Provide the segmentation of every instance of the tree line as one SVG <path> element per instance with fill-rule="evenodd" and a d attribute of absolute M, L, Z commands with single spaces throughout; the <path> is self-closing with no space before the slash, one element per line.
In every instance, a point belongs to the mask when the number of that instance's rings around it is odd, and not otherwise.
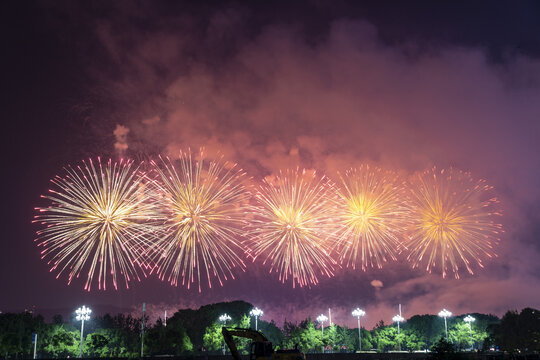
<path fill-rule="evenodd" d="M 321 324 L 309 318 L 295 323 L 286 321 L 281 328 L 274 323 L 259 319 L 258 327 L 278 349 L 297 347 L 305 352 L 353 352 L 360 348 L 364 351 L 419 351 L 432 348 L 446 335 L 443 319 L 435 315 L 415 315 L 401 323 L 399 335 L 395 324 L 386 324 L 382 320 L 371 330 L 362 328 L 359 336 L 358 329 L 334 324 L 321 328 Z M 254 320 L 247 315 L 254 306 L 242 301 L 205 305 L 196 310 L 188 309 L 179 310 L 165 322 L 161 319 L 145 328 L 143 349 L 145 356 L 166 355 L 221 354 L 225 348 L 221 331 L 223 324 L 218 319 L 221 314 L 227 313 L 232 319 L 225 325 L 235 327 L 254 328 Z M 448 340 L 456 351 L 475 349 L 482 350 L 496 349 L 512 352 L 527 352 L 540 351 L 540 311 L 526 307 L 521 312 L 509 311 L 500 319 L 495 316 L 476 313 L 471 315 L 476 319 L 470 327 L 463 319 L 466 314 L 448 318 Z M 37 353 L 39 358 L 62 358 L 79 356 L 80 324 L 74 317 L 66 321 L 58 314 L 50 322 L 46 322 L 42 316 L 29 313 L 0 313 L 0 357 L 11 358 L 31 358 L 33 354 L 32 334 L 37 333 Z M 123 314 L 107 315 L 95 317 L 85 323 L 83 351 L 85 357 L 121 357 L 134 358 L 140 356 L 142 319 Z M 238 339 L 239 349 L 247 349 L 248 340 Z"/>

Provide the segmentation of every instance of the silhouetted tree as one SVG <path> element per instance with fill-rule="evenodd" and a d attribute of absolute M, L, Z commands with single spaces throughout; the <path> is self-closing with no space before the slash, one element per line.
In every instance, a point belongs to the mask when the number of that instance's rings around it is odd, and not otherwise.
<path fill-rule="evenodd" d="M 434 344 L 431 349 L 432 353 L 431 354 L 431 359 L 438 360 L 452 360 L 460 358 L 455 353 L 454 346 L 443 337 L 441 337 L 439 341 Z"/>
<path fill-rule="evenodd" d="M 512 352 L 518 351 L 527 352 L 540 351 L 540 311 L 530 308 L 524 308 L 519 315 L 517 311 L 508 311 L 503 317 L 499 325 L 494 328 L 494 340 L 499 345 L 501 350 Z"/>

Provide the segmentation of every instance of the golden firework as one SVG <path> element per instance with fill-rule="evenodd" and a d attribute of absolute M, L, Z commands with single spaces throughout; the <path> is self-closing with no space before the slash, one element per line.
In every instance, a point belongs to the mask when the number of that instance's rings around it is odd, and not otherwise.
<path fill-rule="evenodd" d="M 431 272 L 436 266 L 441 267 L 443 278 L 451 271 L 458 279 L 460 269 L 465 267 L 469 273 L 473 275 L 473 264 L 483 267 L 483 259 L 496 256 L 494 249 L 502 232 L 502 225 L 497 222 L 497 216 L 502 215 L 498 207 L 499 202 L 493 193 L 493 187 L 489 185 L 483 180 L 475 181 L 469 173 L 452 169 L 446 170 L 438 170 L 434 168 L 416 175 L 412 180 L 410 195 L 413 225 L 408 245 L 410 252 L 408 258 L 415 268 L 425 261 L 426 271 Z"/>
<path fill-rule="evenodd" d="M 145 176 L 129 161 L 112 162 L 110 159 L 104 166 L 99 158 L 96 164 L 91 160 L 75 168 L 67 167 L 65 177 L 56 176 L 51 181 L 54 186 L 49 195 L 43 197 L 51 201 L 50 207 L 36 208 L 39 212 L 34 221 L 45 227 L 38 231 L 36 241 L 39 247 L 43 247 L 42 258 L 49 258 L 48 263 L 52 265 L 51 271 L 58 271 L 57 279 L 64 272 L 68 273 L 68 284 L 83 272 L 87 272 L 87 278 L 84 288 L 89 291 L 97 272 L 98 289 L 106 289 L 109 276 L 115 289 L 118 287 L 118 276 L 122 274 L 126 288 L 131 279 L 140 280 L 148 264 L 142 257 L 142 253 L 146 251 L 150 242 L 148 238 L 155 212 L 153 204 L 147 201 L 147 188 L 143 180 Z"/>
<path fill-rule="evenodd" d="M 332 240 L 336 214 L 334 186 L 329 179 L 323 176 L 317 176 L 315 172 L 297 169 L 296 171 L 289 170 L 273 178 L 266 178 L 256 195 L 257 205 L 253 207 L 254 218 L 249 231 L 250 239 L 251 254 L 254 260 L 259 256 L 264 258 L 263 264 L 270 263 L 270 272 L 278 272 L 280 281 L 285 282 L 291 277 L 293 288 L 297 283 L 300 287 L 318 284 L 318 276 L 332 276 L 336 262 L 329 257 L 329 245 Z"/>
<path fill-rule="evenodd" d="M 362 165 L 358 168 L 352 169 L 340 175 L 341 183 L 337 191 L 340 203 L 340 227 L 337 233 L 334 249 L 338 254 L 340 261 L 350 267 L 355 268 L 359 265 L 363 271 L 370 267 L 381 268 L 383 263 L 390 259 L 395 260 L 403 241 L 403 237 L 409 218 L 409 211 L 404 200 L 405 185 L 395 173 L 366 165 Z"/>
<path fill-rule="evenodd" d="M 245 266 L 239 254 L 242 250 L 240 240 L 246 220 L 245 214 L 249 196 L 244 183 L 245 174 L 237 165 L 219 160 L 204 161 L 202 151 L 196 160 L 191 153 L 182 153 L 175 159 L 167 158 L 153 164 L 158 175 L 155 182 L 156 194 L 161 200 L 163 221 L 158 234 L 152 257 L 156 265 L 155 269 L 160 279 L 165 280 L 176 286 L 181 278 L 181 284 L 190 288 L 195 281 L 201 292 L 201 277 L 206 276 L 208 287 L 212 287 L 212 277 L 216 278 L 221 286 L 229 277 L 234 278 L 233 268 L 238 268 L 243 271 Z"/>

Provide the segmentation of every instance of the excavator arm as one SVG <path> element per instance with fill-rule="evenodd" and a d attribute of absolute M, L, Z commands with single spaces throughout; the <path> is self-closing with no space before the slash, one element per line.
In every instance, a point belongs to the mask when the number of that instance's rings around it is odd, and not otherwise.
<path fill-rule="evenodd" d="M 222 327 L 222 332 L 225 342 L 229 348 L 234 359 L 237 360 L 241 360 L 236 344 L 233 338 L 233 336 L 246 338 L 250 339 L 254 342 L 268 342 L 268 339 L 261 333 L 257 331 L 251 329 L 239 328 L 230 328 Z"/>

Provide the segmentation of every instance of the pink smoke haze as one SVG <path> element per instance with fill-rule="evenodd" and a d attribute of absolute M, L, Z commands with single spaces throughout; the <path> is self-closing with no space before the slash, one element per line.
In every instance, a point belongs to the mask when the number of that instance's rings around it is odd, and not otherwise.
<path fill-rule="evenodd" d="M 530 155 L 540 153 L 539 131 L 540 99 L 539 77 L 540 63 L 537 59 L 516 55 L 503 65 L 491 63 L 482 48 L 450 46 L 419 49 L 412 43 L 390 47 L 381 41 L 374 26 L 364 21 L 341 20 L 333 22 L 326 39 L 315 45 L 305 43 L 292 26 L 270 26 L 252 41 L 242 44 L 235 55 L 221 62 L 219 68 L 183 63 L 177 52 L 182 43 L 165 34 L 153 34 L 137 44 L 135 59 L 123 57 L 121 43 L 124 38 L 102 26 L 100 33 L 110 54 L 128 62 L 123 82 L 111 84 L 118 89 L 139 84 L 144 95 L 138 116 L 124 122 L 135 134 L 142 153 L 147 147 L 158 148 L 172 156 L 184 149 L 204 147 L 210 156 L 219 153 L 236 162 L 257 180 L 295 166 L 317 169 L 329 175 L 366 163 L 397 170 L 406 176 L 433 166 L 464 169 L 494 185 L 505 211 L 502 220 L 506 231 L 496 252 L 500 257 L 487 262 L 487 268 L 460 280 L 440 279 L 440 275 L 408 270 L 396 272 L 395 268 L 406 268 L 406 264 L 391 265 L 388 269 L 351 273 L 324 280 L 306 293 L 278 285 L 276 279 L 238 274 L 238 280 L 227 282 L 220 292 L 209 292 L 202 302 L 242 299 L 264 308 L 266 318 L 298 320 L 335 306 L 334 321 L 354 325 L 349 311 L 358 306 L 364 307 L 368 314 L 364 322 L 370 326 L 382 319 L 389 322 L 401 301 L 407 314 L 435 313 L 445 306 L 456 314 L 476 311 L 499 314 L 510 308 L 540 305 L 540 281 L 533 271 L 539 248 L 522 229 L 531 221 L 526 215 L 538 200 L 539 159 Z M 157 81 L 163 91 L 159 93 L 150 85 L 153 76 L 144 72 L 158 64 L 182 75 Z M 245 282 L 270 281 L 253 289 Z M 384 286 L 369 286 L 375 277 L 384 281 Z M 217 21 L 212 29 L 228 25 Z M 137 33 L 123 35 L 129 39 L 138 37 Z"/>
<path fill-rule="evenodd" d="M 422 269 L 411 269 L 404 255 L 378 269 L 358 270 L 340 269 L 333 278 L 322 277 L 316 286 L 293 289 L 290 283 L 283 284 L 264 267 L 247 263 L 247 272 L 239 272 L 219 286 L 199 292 L 159 282 L 154 276 L 117 293 L 84 293 L 84 301 L 138 308 L 144 300 L 158 313 L 223 301 L 245 300 L 265 311 L 262 320 L 295 321 L 325 313 L 331 308 L 334 323 L 356 326 L 351 311 L 358 306 L 367 312 L 361 323 L 369 328 L 382 319 L 388 324 L 402 303 L 404 317 L 449 309 L 454 315 L 475 312 L 502 314 L 509 309 L 540 306 L 540 218 L 540 58 L 520 51 L 506 53 L 496 62 L 485 47 L 441 41 L 432 43 L 420 42 L 413 37 L 388 42 L 373 21 L 336 17 L 319 36 L 311 38 L 292 21 L 271 22 L 251 32 L 247 24 L 252 13 L 240 7 L 224 7 L 205 13 L 204 21 L 183 11 L 145 27 L 133 25 L 140 19 L 156 15 L 144 7 L 127 4 L 119 5 L 122 19 L 103 17 L 91 21 L 92 46 L 107 63 L 89 61 L 84 71 L 92 81 L 87 99 L 77 98 L 77 111 L 86 116 L 80 127 L 101 141 L 84 148 L 93 155 L 119 154 L 137 160 L 156 159 L 158 155 L 177 156 L 180 151 L 204 149 L 209 158 L 219 155 L 240 166 L 256 184 L 287 169 L 304 168 L 338 181 L 337 172 L 367 164 L 396 171 L 405 178 L 434 166 L 440 169 L 452 167 L 467 172 L 493 186 L 504 215 L 500 219 L 505 232 L 495 250 L 496 258 L 484 260 L 485 269 L 475 269 L 475 274 L 460 273 L 462 279 L 442 278 L 439 270 L 429 275 Z M 83 299 L 76 288 L 53 280 L 42 300 L 44 304 L 56 304 L 52 292 L 62 293 L 66 298 Z"/>

